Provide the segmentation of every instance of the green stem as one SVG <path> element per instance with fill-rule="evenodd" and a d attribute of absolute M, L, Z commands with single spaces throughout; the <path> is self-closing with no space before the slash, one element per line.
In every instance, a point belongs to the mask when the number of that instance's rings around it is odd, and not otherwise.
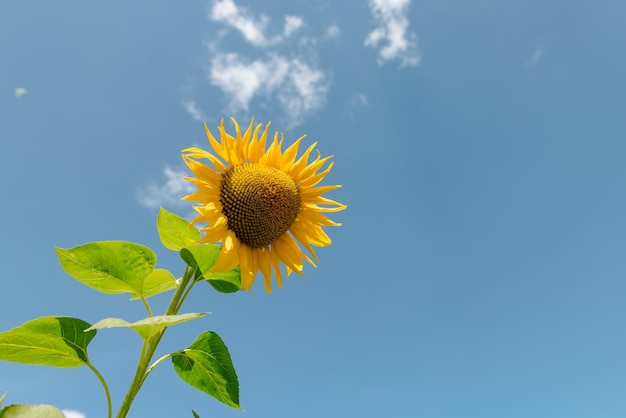
<path fill-rule="evenodd" d="M 173 353 L 170 353 L 163 356 L 157 360 L 145 371 L 144 381 L 147 377 L 156 366 L 166 359 L 172 356 Z"/>
<path fill-rule="evenodd" d="M 149 317 L 152 317 L 153 315 L 151 308 L 146 298 L 145 298 L 142 294 L 141 299 L 147 311 Z"/>
<path fill-rule="evenodd" d="M 125 418 L 129 412 L 130 408 L 146 377 L 148 368 L 151 360 L 158 345 L 165 332 L 166 327 L 155 335 L 144 341 L 142 348 L 135 375 L 117 414 L 116 418 Z M 180 303 L 186 293 L 185 291 L 189 283 L 193 276 L 193 271 L 187 266 L 185 272 L 177 289 L 166 311 L 165 315 L 175 315 L 181 307 Z"/>
<path fill-rule="evenodd" d="M 94 372 L 100 381 L 104 389 L 107 400 L 107 417 L 110 418 L 112 417 L 112 405 L 110 393 L 108 386 L 104 378 L 98 370 L 88 361 L 87 361 L 86 365 Z"/>
<path fill-rule="evenodd" d="M 182 306 L 188 295 L 193 287 L 197 282 L 196 280 L 192 280 L 188 286 L 187 287 L 176 307 L 176 312 L 178 312 Z"/>

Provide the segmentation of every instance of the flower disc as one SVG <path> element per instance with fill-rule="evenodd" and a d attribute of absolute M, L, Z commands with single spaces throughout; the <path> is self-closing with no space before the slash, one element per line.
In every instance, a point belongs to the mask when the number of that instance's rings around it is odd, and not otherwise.
<path fill-rule="evenodd" d="M 223 207 L 223 212 L 227 219 L 227 226 L 242 243 L 254 248 L 261 248 L 269 245 L 288 231 L 298 215 L 301 201 L 298 188 L 292 178 L 285 173 L 272 167 L 256 163 L 239 165 L 230 169 L 223 177 L 220 193 L 220 201 Z"/>

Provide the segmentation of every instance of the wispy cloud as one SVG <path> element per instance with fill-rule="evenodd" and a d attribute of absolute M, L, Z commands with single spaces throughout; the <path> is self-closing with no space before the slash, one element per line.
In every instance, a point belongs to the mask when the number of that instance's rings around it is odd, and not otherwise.
<path fill-rule="evenodd" d="M 533 52 L 533 53 L 530 59 L 526 62 L 526 66 L 529 67 L 536 66 L 539 61 L 544 54 L 544 49 L 538 46 L 537 46 Z"/>
<path fill-rule="evenodd" d="M 300 17 L 287 15 L 285 18 L 284 32 L 283 32 L 285 37 L 289 37 L 301 27 L 303 26 L 304 22 Z"/>
<path fill-rule="evenodd" d="M 229 96 L 229 111 L 234 112 L 243 110 L 247 112 L 253 98 L 258 97 L 267 102 L 276 101 L 287 116 L 291 127 L 300 124 L 304 117 L 324 104 L 328 87 L 327 75 L 320 70 L 296 58 L 289 59 L 283 56 L 272 54 L 264 58 L 253 60 L 236 53 L 225 53 L 214 56 L 209 76 L 211 84 L 218 87 Z"/>
<path fill-rule="evenodd" d="M 353 107 L 361 107 L 366 106 L 368 105 L 368 101 L 367 96 L 363 93 L 358 93 L 353 95 L 350 101 L 350 105 Z"/>
<path fill-rule="evenodd" d="M 378 25 L 373 31 L 369 33 L 364 42 L 365 46 L 371 47 L 379 49 L 378 61 L 380 65 L 384 64 L 386 61 L 399 60 L 401 67 L 409 67 L 419 65 L 421 58 L 418 49 L 416 35 L 412 32 L 408 32 L 409 22 L 407 15 L 410 0 L 369 0 L 368 3 L 372 14 L 376 20 Z"/>
<path fill-rule="evenodd" d="M 60 411 L 65 415 L 66 418 L 86 418 L 86 415 L 83 413 L 77 411 L 71 410 L 64 410 Z"/>
<path fill-rule="evenodd" d="M 149 208 L 156 208 L 160 206 L 175 207 L 188 206 L 187 203 L 181 202 L 181 198 L 195 191 L 195 187 L 188 181 L 182 178 L 190 174 L 186 171 L 174 169 L 166 167 L 163 172 L 165 179 L 163 184 L 152 183 L 141 189 L 137 193 L 137 198 L 139 203 Z"/>
<path fill-rule="evenodd" d="M 214 0 L 208 14 L 209 19 L 223 24 L 228 31 L 234 29 L 253 49 L 233 50 L 222 46 L 227 35 L 223 30 L 206 45 L 208 53 L 203 69 L 207 82 L 223 92 L 226 110 L 231 114 L 246 113 L 254 106 L 279 110 L 289 128 L 294 127 L 325 105 L 330 82 L 330 75 L 318 66 L 316 48 L 319 47 L 317 40 L 304 34 L 306 23 L 300 16 L 284 15 L 282 27 L 270 24 L 270 19 L 262 14 L 256 14 L 230 0 Z M 182 103 L 186 111 L 195 119 L 204 118 L 204 113 L 195 101 L 188 99 Z M 335 32 L 340 32 L 337 26 Z"/>
<path fill-rule="evenodd" d="M 253 45 L 264 46 L 277 42 L 277 38 L 271 40 L 266 37 L 265 32 L 269 20 L 266 16 L 262 15 L 258 18 L 254 18 L 246 9 L 238 7 L 232 0 L 219 0 L 214 2 L 213 6 L 209 15 L 212 20 L 220 21 L 239 31 L 246 40 Z"/>
<path fill-rule="evenodd" d="M 206 119 L 204 114 L 197 106 L 195 101 L 190 99 L 184 99 L 182 104 L 183 104 L 184 109 L 192 116 L 194 120 L 199 121 L 205 121 Z"/>
<path fill-rule="evenodd" d="M 363 93 L 354 93 L 348 102 L 347 111 L 347 118 L 351 123 L 355 123 L 357 119 L 357 116 L 360 110 L 368 106 L 369 102 L 367 96 Z"/>
<path fill-rule="evenodd" d="M 338 25 L 334 24 L 332 24 L 327 28 L 325 32 L 324 37 L 328 39 L 338 38 L 341 34 L 341 31 Z"/>

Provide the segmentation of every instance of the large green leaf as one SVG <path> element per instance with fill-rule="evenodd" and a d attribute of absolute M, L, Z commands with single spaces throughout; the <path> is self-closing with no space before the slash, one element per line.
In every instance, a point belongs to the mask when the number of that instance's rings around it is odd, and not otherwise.
<path fill-rule="evenodd" d="M 82 283 L 103 293 L 114 294 L 129 292 L 140 295 L 144 292 L 143 288 L 144 280 L 153 272 L 156 262 L 156 256 L 152 250 L 142 245 L 123 241 L 104 241 L 91 243 L 67 249 L 55 248 L 62 266 L 67 273 Z"/>
<path fill-rule="evenodd" d="M 96 334 L 95 330 L 84 332 L 91 326 L 86 322 L 76 318 L 51 316 L 38 318 L 13 329 L 0 334 L 0 360 L 29 364 L 43 365 L 64 368 L 78 367 L 88 363 L 87 346 Z"/>
<path fill-rule="evenodd" d="M 206 393 L 223 403 L 237 409 L 242 409 L 239 404 L 239 388 L 238 379 L 227 348 L 221 338 L 215 332 L 205 331 L 186 349 L 172 354 L 172 364 L 179 377 L 193 387 Z"/>
<path fill-rule="evenodd" d="M 182 249 L 180 252 L 181 258 L 192 268 L 196 269 L 196 280 L 204 279 L 217 290 L 222 293 L 232 293 L 241 290 L 241 279 L 239 266 L 227 272 L 212 273 L 211 270 L 215 264 L 221 250 L 221 246 L 214 244 L 195 244 Z"/>
<path fill-rule="evenodd" d="M 164 269 L 156 269 L 150 273 L 143 283 L 142 294 L 136 293 L 133 292 L 131 300 L 135 300 L 142 297 L 146 298 L 168 291 L 177 287 L 177 283 L 172 273 Z"/>
<path fill-rule="evenodd" d="M 89 330 L 96 329 L 122 327 L 127 327 L 132 329 L 138 333 L 142 338 L 146 339 L 154 335 L 163 329 L 169 326 L 184 322 L 202 317 L 206 315 L 206 313 L 187 313 L 187 314 L 156 316 L 146 318 L 142 320 L 132 323 L 126 321 L 118 318 L 107 318 L 100 321 L 90 327 Z"/>
<path fill-rule="evenodd" d="M 200 239 L 200 232 L 184 218 L 172 213 L 161 207 L 157 219 L 157 228 L 161 241 L 166 248 L 174 251 L 178 251 L 196 242 Z"/>
<path fill-rule="evenodd" d="M 65 418 L 65 416 L 60 410 L 53 406 L 49 405 L 37 405 L 13 404 L 1 409 L 0 410 L 0 418 Z"/>

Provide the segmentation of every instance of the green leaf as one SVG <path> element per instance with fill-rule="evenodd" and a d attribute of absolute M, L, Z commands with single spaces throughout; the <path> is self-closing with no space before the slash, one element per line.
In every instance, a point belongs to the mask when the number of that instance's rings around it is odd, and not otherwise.
<path fill-rule="evenodd" d="M 182 259 L 192 268 L 196 269 L 196 280 L 204 279 L 219 292 L 224 293 L 232 293 L 241 290 L 241 279 L 239 266 L 227 272 L 212 273 L 211 270 L 215 264 L 221 250 L 221 246 L 214 244 L 195 244 L 181 250 L 180 253 Z"/>
<path fill-rule="evenodd" d="M 200 418 L 200 416 L 193 410 L 192 409 L 193 417 L 196 418 Z"/>
<path fill-rule="evenodd" d="M 185 219 L 177 215 L 172 213 L 161 207 L 157 219 L 157 228 L 161 241 L 166 248 L 175 251 L 179 251 L 200 239 L 200 231 L 192 225 Z"/>
<path fill-rule="evenodd" d="M 175 278 L 168 270 L 162 269 L 156 269 L 150 273 L 143 283 L 143 297 L 146 298 L 168 291 L 177 287 L 177 283 Z M 132 300 L 140 299 L 142 295 L 137 293 L 133 293 L 131 299 Z"/>
<path fill-rule="evenodd" d="M 5 399 L 8 392 L 9 391 L 5 391 L 1 397 L 0 395 L 0 406 L 4 400 Z"/>
<path fill-rule="evenodd" d="M 194 244 L 180 250 L 181 258 L 192 268 L 199 270 L 200 274 L 203 272 L 209 273 L 211 269 L 214 265 L 218 257 L 221 250 L 221 246 L 214 244 Z"/>
<path fill-rule="evenodd" d="M 0 410 L 0 418 L 65 418 L 65 415 L 60 410 L 53 406 L 49 405 L 36 405 L 16 404 L 12 404 Z"/>
<path fill-rule="evenodd" d="M 29 364 L 33 364 L 65 368 L 78 367 L 88 363 L 87 346 L 96 334 L 96 330 L 85 332 L 91 324 L 76 318 L 51 316 L 38 318 L 6 332 L 0 334 L 0 360 Z"/>
<path fill-rule="evenodd" d="M 224 293 L 232 293 L 237 292 L 241 290 L 241 278 L 240 269 L 241 268 L 237 267 L 227 272 L 211 273 L 203 276 L 206 280 L 213 288 L 219 292 Z"/>
<path fill-rule="evenodd" d="M 55 248 L 62 266 L 67 273 L 82 283 L 98 291 L 109 294 L 117 294 L 129 292 L 136 294 L 142 294 L 144 280 L 153 272 L 156 262 L 156 256 L 152 250 L 142 245 L 123 241 L 102 241 L 87 244 L 67 249 Z"/>
<path fill-rule="evenodd" d="M 219 401 L 236 409 L 242 409 L 239 404 L 239 388 L 238 379 L 227 348 L 221 338 L 215 332 L 205 331 L 186 349 L 172 354 L 172 361 L 174 369 L 181 379 L 193 387 L 215 398 Z"/>
<path fill-rule="evenodd" d="M 184 322 L 202 317 L 206 315 L 206 313 L 187 313 L 187 314 L 155 316 L 146 318 L 142 320 L 132 323 L 126 321 L 118 318 L 107 318 L 100 321 L 90 327 L 89 330 L 101 329 L 104 328 L 127 327 L 132 329 L 138 333 L 142 338 L 146 339 L 154 335 L 166 327 Z"/>

